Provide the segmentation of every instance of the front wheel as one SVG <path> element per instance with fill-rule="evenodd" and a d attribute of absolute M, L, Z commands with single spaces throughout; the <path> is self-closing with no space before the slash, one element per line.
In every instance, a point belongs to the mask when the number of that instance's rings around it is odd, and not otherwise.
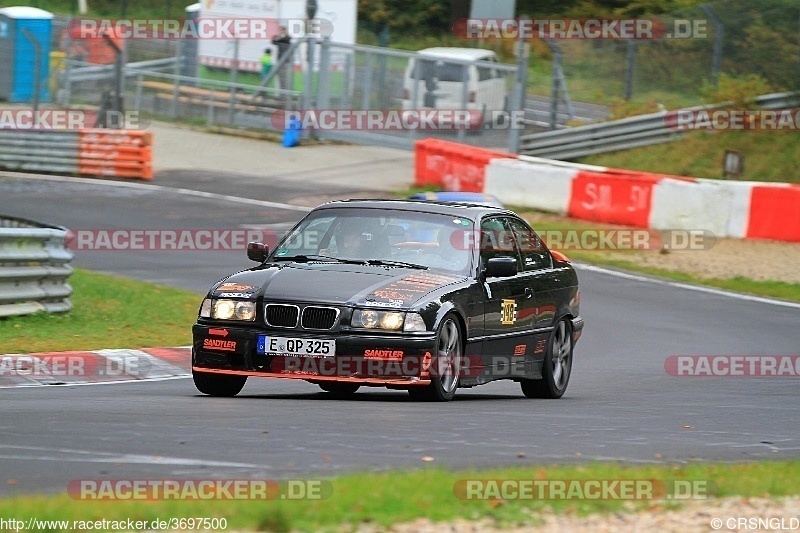
<path fill-rule="evenodd" d="M 224 375 L 218 375 L 193 371 L 192 373 L 195 386 L 201 393 L 212 396 L 219 397 L 232 397 L 238 394 L 244 386 L 248 376 Z"/>
<path fill-rule="evenodd" d="M 441 323 L 437 332 L 435 344 L 435 353 L 430 370 L 432 374 L 431 384 L 426 387 L 417 387 L 409 389 L 409 393 L 412 399 L 416 400 L 439 401 L 449 401 L 454 397 L 458 384 L 462 353 L 461 331 L 454 316 L 447 316 Z"/>
<path fill-rule="evenodd" d="M 549 347 L 543 363 L 542 379 L 526 379 L 521 382 L 521 388 L 524 395 L 529 398 L 536 398 L 557 399 L 562 397 L 566 390 L 571 373 L 573 346 L 571 328 L 567 319 L 562 319 L 557 325 L 551 336 Z"/>

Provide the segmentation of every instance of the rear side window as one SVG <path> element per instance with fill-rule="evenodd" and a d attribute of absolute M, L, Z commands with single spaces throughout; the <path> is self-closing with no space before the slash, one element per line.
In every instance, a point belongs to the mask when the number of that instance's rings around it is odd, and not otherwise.
<path fill-rule="evenodd" d="M 538 235 L 525 224 L 519 220 L 511 218 L 508 222 L 514 234 L 523 264 L 523 268 L 527 271 L 552 267 L 550 255 Z"/>

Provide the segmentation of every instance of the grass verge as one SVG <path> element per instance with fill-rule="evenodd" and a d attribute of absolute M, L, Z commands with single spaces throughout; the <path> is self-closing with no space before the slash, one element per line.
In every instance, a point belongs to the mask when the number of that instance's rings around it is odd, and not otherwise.
<path fill-rule="evenodd" d="M 790 131 L 739 131 L 717 132 L 688 132 L 683 138 L 672 142 L 580 158 L 581 163 L 659 173 L 714 179 L 722 178 L 722 163 L 725 150 L 734 150 L 741 153 L 745 160 L 742 180 L 800 183 L 800 174 L 797 170 L 797 133 Z"/>
<path fill-rule="evenodd" d="M 627 466 L 611 463 L 454 471 L 438 468 L 401 472 L 347 474 L 329 480 L 332 489 L 329 498 L 318 500 L 233 501 L 229 500 L 195 501 L 75 501 L 65 494 L 46 496 L 19 496 L 0 500 L 0 516 L 22 519 L 33 517 L 43 520 L 151 520 L 178 517 L 215 517 L 228 519 L 228 529 L 271 531 L 338 529 L 352 530 L 364 522 L 384 528 L 391 524 L 426 517 L 434 521 L 489 518 L 501 526 L 536 522 L 538 515 L 553 512 L 581 515 L 612 512 L 633 512 L 661 505 L 670 508 L 679 505 L 670 500 L 644 500 L 636 501 L 576 499 L 563 500 L 517 499 L 466 500 L 456 496 L 454 488 L 458 482 L 470 479 L 567 480 L 654 480 L 668 483 L 675 480 L 705 481 L 716 496 L 775 497 L 796 495 L 800 486 L 800 461 L 736 464 L 713 464 L 703 463 L 680 466 Z M 58 526 L 49 531 L 63 531 Z"/>
<path fill-rule="evenodd" d="M 0 319 L 0 353 L 25 353 L 49 351 L 84 350 L 111 348 L 132 348 L 156 346 L 182 346 L 191 344 L 191 327 L 195 320 L 202 296 L 188 291 L 105 275 L 77 269 L 69 280 L 73 288 L 73 311 L 61 314 L 37 313 L 33 315 Z"/>

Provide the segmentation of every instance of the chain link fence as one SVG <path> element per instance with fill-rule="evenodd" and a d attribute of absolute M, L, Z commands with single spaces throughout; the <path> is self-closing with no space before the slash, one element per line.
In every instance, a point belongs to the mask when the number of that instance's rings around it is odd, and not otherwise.
<path fill-rule="evenodd" d="M 667 108 L 695 105 L 705 100 L 707 91 L 723 74 L 734 77 L 761 76 L 773 91 L 790 91 L 800 89 L 800 4 L 786 0 L 724 0 L 674 12 L 657 18 L 655 24 L 663 28 L 672 38 L 630 41 L 620 40 L 564 40 L 556 42 L 561 54 L 545 50 L 542 59 L 553 64 L 552 73 L 560 60 L 569 101 L 590 102 L 606 105 L 629 106 L 628 114 L 656 111 L 661 105 Z M 539 94 L 547 94 L 547 87 L 539 85 L 532 89 Z"/>

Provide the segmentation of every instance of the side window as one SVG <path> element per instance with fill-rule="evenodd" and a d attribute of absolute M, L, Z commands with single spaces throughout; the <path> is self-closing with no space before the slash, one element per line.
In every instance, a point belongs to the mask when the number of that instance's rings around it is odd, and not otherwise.
<path fill-rule="evenodd" d="M 520 257 L 511 227 L 508 224 L 508 219 L 504 217 L 495 217 L 483 220 L 481 224 L 480 243 L 480 252 L 482 263 L 484 266 L 488 260 L 494 257 L 515 257 L 518 262 L 518 269 L 522 270 Z"/>
<path fill-rule="evenodd" d="M 538 235 L 520 220 L 511 218 L 509 222 L 512 229 L 522 258 L 523 268 L 527 271 L 548 268 L 552 266 L 550 255 Z"/>
<path fill-rule="evenodd" d="M 478 67 L 478 77 L 479 81 L 486 81 L 491 79 L 495 77 L 494 74 L 494 69 L 486 67 Z"/>

